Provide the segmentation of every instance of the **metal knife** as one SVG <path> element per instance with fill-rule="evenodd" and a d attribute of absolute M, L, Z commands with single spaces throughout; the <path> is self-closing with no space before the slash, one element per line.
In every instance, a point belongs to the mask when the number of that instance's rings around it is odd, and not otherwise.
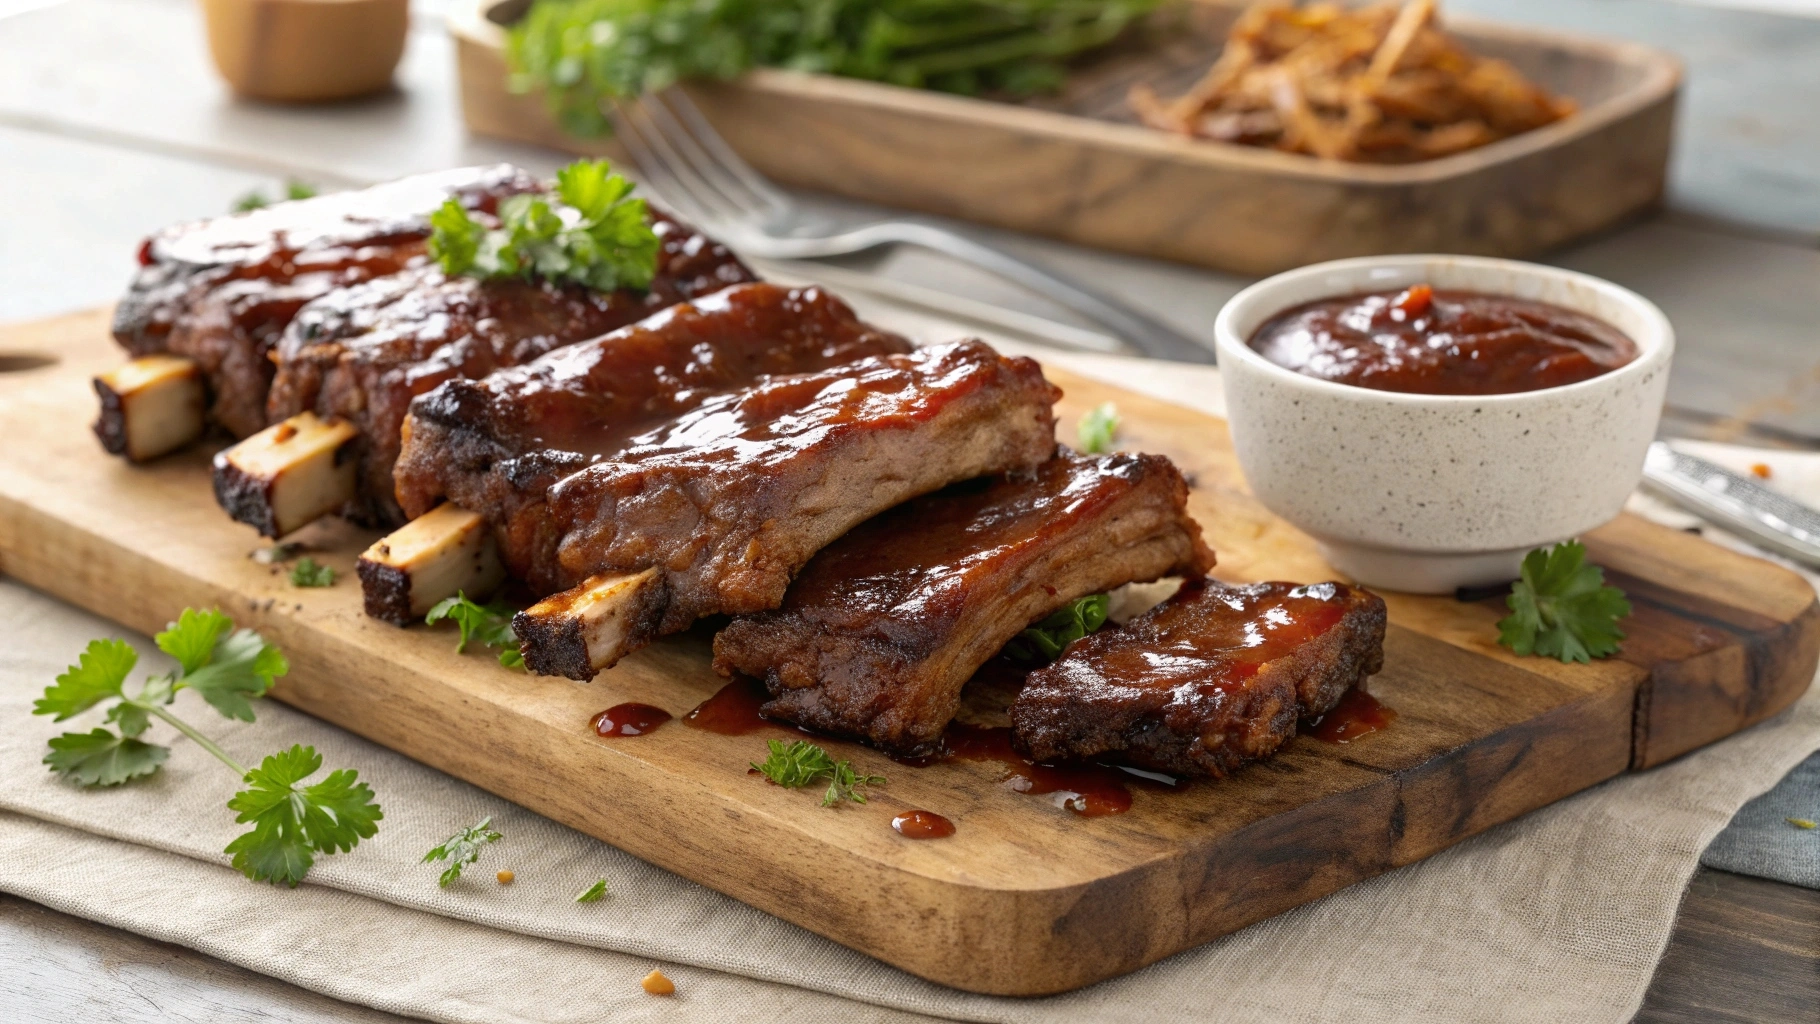
<path fill-rule="evenodd" d="M 1710 462 L 1672 449 L 1661 441 L 1650 445 L 1644 468 L 1644 483 L 1654 492 L 1723 527 L 1787 557 L 1820 568 L 1820 512 Z"/>

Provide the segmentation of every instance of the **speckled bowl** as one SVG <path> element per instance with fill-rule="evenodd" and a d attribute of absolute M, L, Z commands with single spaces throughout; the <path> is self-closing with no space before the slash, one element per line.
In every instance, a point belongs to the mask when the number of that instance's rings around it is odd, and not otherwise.
<path fill-rule="evenodd" d="M 1673 330 L 1658 307 L 1627 289 L 1587 275 L 1516 261 L 1445 255 L 1405 255 L 1336 260 L 1273 276 L 1240 292 L 1218 314 L 1215 331 L 1233 443 L 1250 487 L 1266 507 L 1314 537 L 1334 568 L 1369 586 L 1431 594 L 1513 579 L 1526 552 L 1582 533 L 1613 519 L 1639 481 L 1645 453 L 1658 425 L 1674 346 Z M 1288 308 L 1326 297 L 1398 289 L 1425 282 L 1439 289 L 1466 289 L 1549 302 L 1603 319 L 1629 335 L 1641 349 L 1636 360 L 1600 377 L 1556 388 L 1496 396 L 1432 396 L 1381 391 L 1315 379 L 1272 364 L 1245 343 L 1263 322 Z"/>

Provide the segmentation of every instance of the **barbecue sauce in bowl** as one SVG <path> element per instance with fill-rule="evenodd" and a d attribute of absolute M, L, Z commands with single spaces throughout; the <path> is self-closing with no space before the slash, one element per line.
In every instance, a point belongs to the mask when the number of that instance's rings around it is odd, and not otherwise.
<path fill-rule="evenodd" d="M 1311 377 L 1377 390 L 1430 395 L 1490 395 L 1528 392 L 1578 383 L 1617 369 L 1637 358 L 1640 349 L 1631 338 L 1602 320 L 1550 303 L 1472 291 L 1436 290 L 1422 283 L 1401 291 L 1334 297 L 1294 307 L 1266 321 L 1248 341 L 1249 347 L 1277 365 Z"/>

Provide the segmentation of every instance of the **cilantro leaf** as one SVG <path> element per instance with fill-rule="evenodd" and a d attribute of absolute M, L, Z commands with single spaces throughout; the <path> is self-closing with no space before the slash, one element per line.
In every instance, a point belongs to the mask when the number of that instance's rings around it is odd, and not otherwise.
<path fill-rule="evenodd" d="M 288 663 L 281 651 L 268 643 L 257 633 L 248 629 L 242 629 L 216 641 L 208 662 L 182 678 L 181 685 L 195 690 L 223 716 L 249 722 L 255 720 L 250 699 L 263 696 L 276 678 L 288 673 Z"/>
<path fill-rule="evenodd" d="M 588 903 L 597 902 L 610 894 L 607 880 L 603 878 L 598 880 L 580 893 L 575 898 L 576 903 Z"/>
<path fill-rule="evenodd" d="M 105 721 L 118 725 L 122 734 L 129 737 L 140 736 L 149 726 L 150 722 L 149 713 L 144 705 L 136 702 L 124 700 L 109 708 Z"/>
<path fill-rule="evenodd" d="M 500 201 L 496 227 L 489 229 L 452 198 L 431 216 L 430 254 L 449 276 L 465 275 L 484 279 L 518 277 L 584 285 L 598 290 L 647 289 L 655 275 L 660 243 L 649 223 L 645 201 L 629 197 L 634 184 L 613 172 L 606 160 L 579 160 L 558 171 L 554 204 L 546 195 L 518 194 Z"/>
<path fill-rule="evenodd" d="M 1631 613 L 1631 606 L 1620 589 L 1604 585 L 1603 570 L 1585 563 L 1585 548 L 1578 541 L 1569 541 L 1550 548 L 1531 551 L 1524 559 L 1519 580 L 1514 583 L 1506 602 L 1512 613 L 1498 623 L 1500 643 L 1520 655 L 1554 657 L 1564 662 L 1584 662 L 1614 654 L 1625 634 L 1617 628 L 1617 622 Z"/>
<path fill-rule="evenodd" d="M 1105 623 L 1110 607 L 1109 594 L 1101 593 L 1076 599 L 1020 633 L 1006 648 L 1006 653 L 1018 661 L 1053 661 L 1072 642 L 1092 633 Z"/>
<path fill-rule="evenodd" d="M 309 588 L 329 587 L 335 582 L 336 572 L 331 566 L 319 563 L 308 557 L 304 557 L 293 566 L 289 574 L 289 579 L 293 586 Z"/>
<path fill-rule="evenodd" d="M 65 733 L 49 741 L 50 751 L 42 761 L 62 778 L 83 786 L 111 786 L 154 772 L 169 757 L 169 748 L 122 736 L 100 727 L 87 733 L 73 732 Z"/>
<path fill-rule="evenodd" d="M 764 763 L 751 763 L 752 768 L 782 788 L 802 788 L 825 780 L 830 784 L 821 801 L 824 807 L 834 806 L 842 799 L 862 804 L 866 803 L 865 786 L 885 784 L 885 776 L 858 775 L 847 760 L 835 761 L 822 747 L 800 740 L 787 744 L 774 739 L 768 741 L 769 756 Z"/>
<path fill-rule="evenodd" d="M 475 825 L 462 829 L 441 844 L 427 852 L 422 862 L 447 861 L 448 865 L 439 877 L 438 883 L 440 887 L 446 888 L 460 877 L 465 866 L 477 863 L 483 847 L 501 839 L 503 835 L 490 827 L 491 820 L 489 815 Z"/>
<path fill-rule="evenodd" d="M 1080 450 L 1087 454 L 1098 454 L 1112 451 L 1114 437 L 1120 426 L 1121 422 L 1115 403 L 1106 402 L 1090 410 L 1082 416 L 1076 429 Z"/>
<path fill-rule="evenodd" d="M 460 634 L 456 653 L 463 653 L 470 641 L 500 649 L 499 662 L 508 667 L 522 666 L 523 662 L 518 640 L 511 624 L 513 609 L 498 600 L 481 605 L 467 598 L 464 592 L 459 592 L 456 596 L 442 600 L 432 607 L 426 616 L 425 623 L 433 625 L 445 619 L 455 621 Z"/>
<path fill-rule="evenodd" d="M 308 873 L 316 854 L 351 851 L 361 839 L 373 836 L 383 815 L 370 788 L 351 770 L 332 771 L 323 781 L 303 788 L 299 786 L 320 768 L 323 760 L 313 747 L 295 746 L 268 756 L 245 776 L 249 788 L 235 793 L 226 806 L 239 813 L 235 821 L 255 826 L 231 842 L 223 851 L 233 855 L 233 866 L 252 880 L 295 886 Z"/>
<path fill-rule="evenodd" d="M 166 630 L 156 635 L 154 639 L 158 647 L 178 661 L 184 674 L 192 673 L 209 662 L 220 636 L 233 628 L 233 621 L 215 607 L 204 611 L 187 607 L 181 612 L 177 621 L 168 625 Z"/>
<path fill-rule="evenodd" d="M 55 715 L 54 721 L 63 721 L 91 707 L 102 700 L 123 695 L 121 687 L 137 660 L 137 651 L 119 639 L 97 639 L 91 641 L 80 657 L 78 664 L 68 667 L 34 704 L 33 713 Z"/>

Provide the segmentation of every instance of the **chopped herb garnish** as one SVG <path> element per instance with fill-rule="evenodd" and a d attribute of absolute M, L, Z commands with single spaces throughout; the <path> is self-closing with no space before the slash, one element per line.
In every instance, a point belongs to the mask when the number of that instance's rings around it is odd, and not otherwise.
<path fill-rule="evenodd" d="M 302 785 L 321 768 L 321 758 L 311 747 L 295 746 L 267 757 L 257 768 L 248 770 L 206 736 L 168 710 L 179 692 L 191 689 L 226 718 L 254 721 L 253 705 L 289 667 L 282 653 L 251 629 L 236 630 L 231 619 L 216 609 L 190 609 L 154 638 L 158 647 L 179 663 L 177 671 L 146 679 L 136 694 L 126 694 L 125 683 L 137 660 L 137 651 L 119 639 L 96 639 L 35 703 L 33 711 L 62 721 L 109 700 L 106 721 L 119 728 L 66 733 L 50 740 L 44 763 L 64 779 L 82 786 L 112 786 L 156 772 L 171 754 L 170 748 L 140 739 L 155 718 L 173 727 L 232 769 L 248 785 L 227 802 L 239 822 L 254 827 L 226 846 L 235 867 L 252 879 L 295 886 L 307 873 L 316 855 L 346 851 L 375 834 L 382 815 L 370 789 L 350 770 L 334 771 L 316 785 Z"/>
<path fill-rule="evenodd" d="M 751 767 L 779 786 L 786 788 L 802 788 L 826 780 L 829 784 L 822 801 L 824 807 L 833 806 L 843 799 L 865 804 L 864 787 L 885 784 L 885 776 L 858 775 L 847 760 L 835 761 L 823 748 L 801 740 L 786 744 L 778 740 L 768 740 L 769 756 L 763 764 L 752 763 Z"/>
<path fill-rule="evenodd" d="M 1121 422 L 1115 403 L 1106 402 L 1088 411 L 1079 421 L 1077 432 L 1080 449 L 1083 453 L 1097 454 L 1110 452 Z"/>
<path fill-rule="evenodd" d="M 1790 818 L 1784 819 L 1790 824 L 1798 828 L 1809 830 L 1815 829 L 1818 825 L 1814 820 L 1795 818 Z"/>
<path fill-rule="evenodd" d="M 449 276 L 465 275 L 478 278 L 540 278 L 551 282 L 580 284 L 602 291 L 648 288 L 655 274 L 659 242 L 648 221 L 645 201 L 629 197 L 635 185 L 612 171 L 608 160 L 581 160 L 564 167 L 557 175 L 556 204 L 540 194 L 517 194 L 499 202 L 498 227 L 490 228 L 477 221 L 459 201 L 451 198 L 431 216 L 430 254 Z"/>
<path fill-rule="evenodd" d="M 476 863 L 484 847 L 501 839 L 502 834 L 490 826 L 491 819 L 489 815 L 475 825 L 462 829 L 441 844 L 427 852 L 422 862 L 447 861 L 448 865 L 439 876 L 438 885 L 445 888 L 460 878 L 464 867 Z"/>
<path fill-rule="evenodd" d="M 268 198 L 262 191 L 255 189 L 238 198 L 233 207 L 233 212 L 246 212 L 270 206 L 274 200 Z M 319 194 L 318 189 L 307 183 L 293 179 L 286 182 L 283 200 L 295 200 L 312 198 Z"/>
<path fill-rule="evenodd" d="M 599 879 L 575 897 L 575 903 L 587 903 L 598 902 L 610 894 L 607 879 Z"/>
<path fill-rule="evenodd" d="M 445 619 L 453 620 L 459 628 L 460 636 L 456 650 L 462 654 L 471 641 L 493 648 L 499 648 L 498 661 L 506 667 L 518 667 L 524 665 L 519 643 L 511 624 L 513 609 L 497 600 L 483 606 L 467 598 L 462 591 L 454 597 L 447 598 L 433 606 L 426 616 L 426 623 L 433 625 Z"/>
<path fill-rule="evenodd" d="M 1006 648 L 1006 653 L 1018 661 L 1052 661 L 1072 642 L 1094 632 L 1105 623 L 1110 607 L 1109 594 L 1101 593 L 1076 599 L 1020 633 Z"/>
<path fill-rule="evenodd" d="M 1621 590 L 1604 585 L 1603 569 L 1585 563 L 1585 547 L 1575 540 L 1546 549 L 1535 549 L 1524 558 L 1520 579 L 1513 584 L 1506 603 L 1513 613 L 1499 622 L 1499 642 L 1519 655 L 1553 657 L 1565 662 L 1584 662 L 1616 653 L 1625 634 L 1617 628 L 1618 621 L 1631 614 L 1631 606 Z"/>
<path fill-rule="evenodd" d="M 255 562 L 265 565 L 279 564 L 290 560 L 303 550 L 303 545 L 298 542 L 285 542 L 255 550 L 251 556 Z"/>
<path fill-rule="evenodd" d="M 290 581 L 294 586 L 313 588 L 332 586 L 336 578 L 335 570 L 328 565 L 319 563 L 308 557 L 304 557 L 293 566 L 289 574 Z"/>

